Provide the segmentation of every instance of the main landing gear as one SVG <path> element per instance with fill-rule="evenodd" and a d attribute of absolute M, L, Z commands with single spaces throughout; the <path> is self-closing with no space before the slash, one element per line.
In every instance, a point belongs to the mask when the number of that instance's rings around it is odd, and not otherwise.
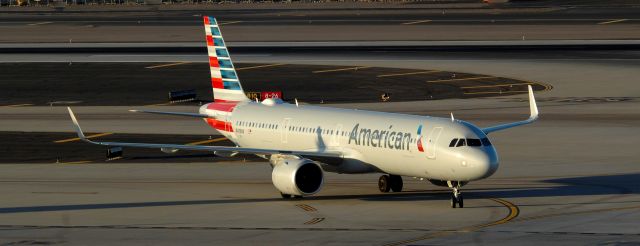
<path fill-rule="evenodd" d="M 401 176 L 395 175 L 382 175 L 379 179 L 378 185 L 380 191 L 385 193 L 390 191 L 397 192 L 401 192 L 403 187 L 403 181 Z"/>
<path fill-rule="evenodd" d="M 455 209 L 457 205 L 459 208 L 463 208 L 464 206 L 463 198 L 460 189 L 462 185 L 460 182 L 454 181 L 447 181 L 447 185 L 452 189 L 451 200 L 451 207 Z"/>
<path fill-rule="evenodd" d="M 293 198 L 295 199 L 299 199 L 303 198 L 303 196 L 297 195 L 293 195 L 282 193 L 281 192 L 281 197 L 285 199 L 289 199 Z"/>

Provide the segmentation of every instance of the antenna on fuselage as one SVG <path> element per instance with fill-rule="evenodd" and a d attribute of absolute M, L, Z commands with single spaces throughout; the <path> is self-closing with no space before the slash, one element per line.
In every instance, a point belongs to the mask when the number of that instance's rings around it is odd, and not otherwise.
<path fill-rule="evenodd" d="M 297 107 L 299 107 L 299 104 L 297 98 L 294 98 L 296 106 Z"/>
<path fill-rule="evenodd" d="M 452 112 L 450 113 L 451 121 L 454 122 L 455 120 Z"/>

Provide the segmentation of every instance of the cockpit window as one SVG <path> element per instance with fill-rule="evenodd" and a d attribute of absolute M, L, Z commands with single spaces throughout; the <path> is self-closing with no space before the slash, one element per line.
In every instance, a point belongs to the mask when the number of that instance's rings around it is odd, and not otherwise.
<path fill-rule="evenodd" d="M 456 137 L 455 139 L 451 140 L 450 145 L 449 143 L 449 147 L 455 147 L 456 144 L 458 140 Z"/>
<path fill-rule="evenodd" d="M 481 140 L 479 139 L 474 139 L 470 138 L 465 140 L 467 140 L 467 145 L 470 146 L 482 146 Z"/>
<path fill-rule="evenodd" d="M 459 139 L 459 140 L 456 146 L 457 147 L 465 146 L 466 144 L 465 139 Z"/>
<path fill-rule="evenodd" d="M 481 140 L 483 145 L 486 146 L 490 146 L 492 145 L 488 138 L 482 138 Z"/>

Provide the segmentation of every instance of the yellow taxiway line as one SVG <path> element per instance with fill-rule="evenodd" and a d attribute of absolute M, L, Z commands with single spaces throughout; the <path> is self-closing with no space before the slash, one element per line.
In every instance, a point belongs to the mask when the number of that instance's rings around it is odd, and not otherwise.
<path fill-rule="evenodd" d="M 333 72 L 342 71 L 355 70 L 369 68 L 368 66 L 358 66 L 360 67 L 356 67 L 344 68 L 336 69 L 322 70 L 312 71 L 312 73 L 320 73 Z"/>
<path fill-rule="evenodd" d="M 27 24 L 30 26 L 42 25 L 54 23 L 52 22 L 37 22 L 39 23 L 35 23 Z"/>
<path fill-rule="evenodd" d="M 188 145 L 200 145 L 210 143 L 222 141 L 226 140 L 228 138 L 222 137 L 220 138 L 218 138 L 206 140 L 200 141 L 189 143 L 185 144 Z"/>
<path fill-rule="evenodd" d="M 402 23 L 402 25 L 409 25 L 423 23 L 427 23 L 432 21 L 430 20 L 421 20 L 419 21 L 415 21 Z"/>
<path fill-rule="evenodd" d="M 191 63 L 192 62 L 175 62 L 177 63 L 164 64 L 151 66 L 146 67 L 144 67 L 148 69 L 159 68 L 166 67 L 180 65 Z"/>
<path fill-rule="evenodd" d="M 275 64 L 270 64 L 262 65 L 247 67 L 236 68 L 236 71 L 252 69 L 260 68 L 271 67 L 284 65 L 286 65 L 282 63 L 279 63 Z"/>
<path fill-rule="evenodd" d="M 93 162 L 89 160 L 83 160 L 85 161 L 81 161 L 65 162 L 61 162 L 58 164 L 85 164 Z"/>
<path fill-rule="evenodd" d="M 377 76 L 378 78 L 387 77 L 403 76 L 408 75 L 425 74 L 427 74 L 441 72 L 438 70 L 429 70 L 431 71 L 427 71 L 411 72 L 406 73 L 388 74 L 379 75 Z"/>
<path fill-rule="evenodd" d="M 529 91 L 493 91 L 491 92 L 466 92 L 463 94 L 497 94 L 514 93 L 526 93 Z"/>
<path fill-rule="evenodd" d="M 227 25 L 231 24 L 240 23 L 244 21 L 229 21 L 227 22 L 219 23 L 219 25 Z"/>
<path fill-rule="evenodd" d="M 613 20 L 596 23 L 599 25 L 602 25 L 616 23 L 626 21 L 629 19 L 616 19 L 618 20 Z"/>
<path fill-rule="evenodd" d="M 474 226 L 467 229 L 474 230 L 497 225 L 504 224 L 514 219 L 518 216 L 520 212 L 518 207 L 514 204 L 508 201 L 502 199 L 494 198 L 490 198 L 490 200 L 494 201 L 503 205 L 509 209 L 509 214 L 500 220 L 485 224 L 481 225 Z"/>
<path fill-rule="evenodd" d="M 514 204 L 508 201 L 502 199 L 492 198 L 488 198 L 491 200 L 499 203 L 503 205 L 509 209 L 509 213 L 501 219 L 493 222 L 468 227 L 458 230 L 444 231 L 436 232 L 425 235 L 419 237 L 391 243 L 384 245 L 387 246 L 393 246 L 409 244 L 421 241 L 438 237 L 445 236 L 459 232 L 470 232 L 478 230 L 484 228 L 497 225 L 503 224 L 513 220 L 519 215 L 519 208 Z"/>
<path fill-rule="evenodd" d="M 503 84 L 489 85 L 473 86 L 459 87 L 462 89 L 482 88 L 486 88 L 501 87 L 519 85 L 531 85 L 535 83 L 519 83 Z"/>
<path fill-rule="evenodd" d="M 460 78 L 454 79 L 450 79 L 432 80 L 426 82 L 429 83 L 440 83 L 447 82 L 462 81 L 475 80 L 493 78 L 497 78 L 493 76 L 481 76 L 479 77 Z"/>
<path fill-rule="evenodd" d="M 68 142 L 77 141 L 81 139 L 77 137 L 75 138 L 64 139 L 60 140 L 54 141 L 54 143 L 64 143 Z M 86 136 L 87 139 L 99 137 L 104 136 L 111 135 L 114 133 L 101 133 L 97 134 Z"/>

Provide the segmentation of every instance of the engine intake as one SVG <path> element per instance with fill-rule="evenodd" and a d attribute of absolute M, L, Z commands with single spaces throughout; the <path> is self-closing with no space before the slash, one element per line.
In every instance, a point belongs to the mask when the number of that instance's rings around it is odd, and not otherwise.
<path fill-rule="evenodd" d="M 273 166 L 272 181 L 275 187 L 284 194 L 304 196 L 305 195 L 311 195 L 319 192 L 323 184 L 323 171 L 319 165 L 310 160 L 306 159 L 284 158 L 272 162 Z"/>

